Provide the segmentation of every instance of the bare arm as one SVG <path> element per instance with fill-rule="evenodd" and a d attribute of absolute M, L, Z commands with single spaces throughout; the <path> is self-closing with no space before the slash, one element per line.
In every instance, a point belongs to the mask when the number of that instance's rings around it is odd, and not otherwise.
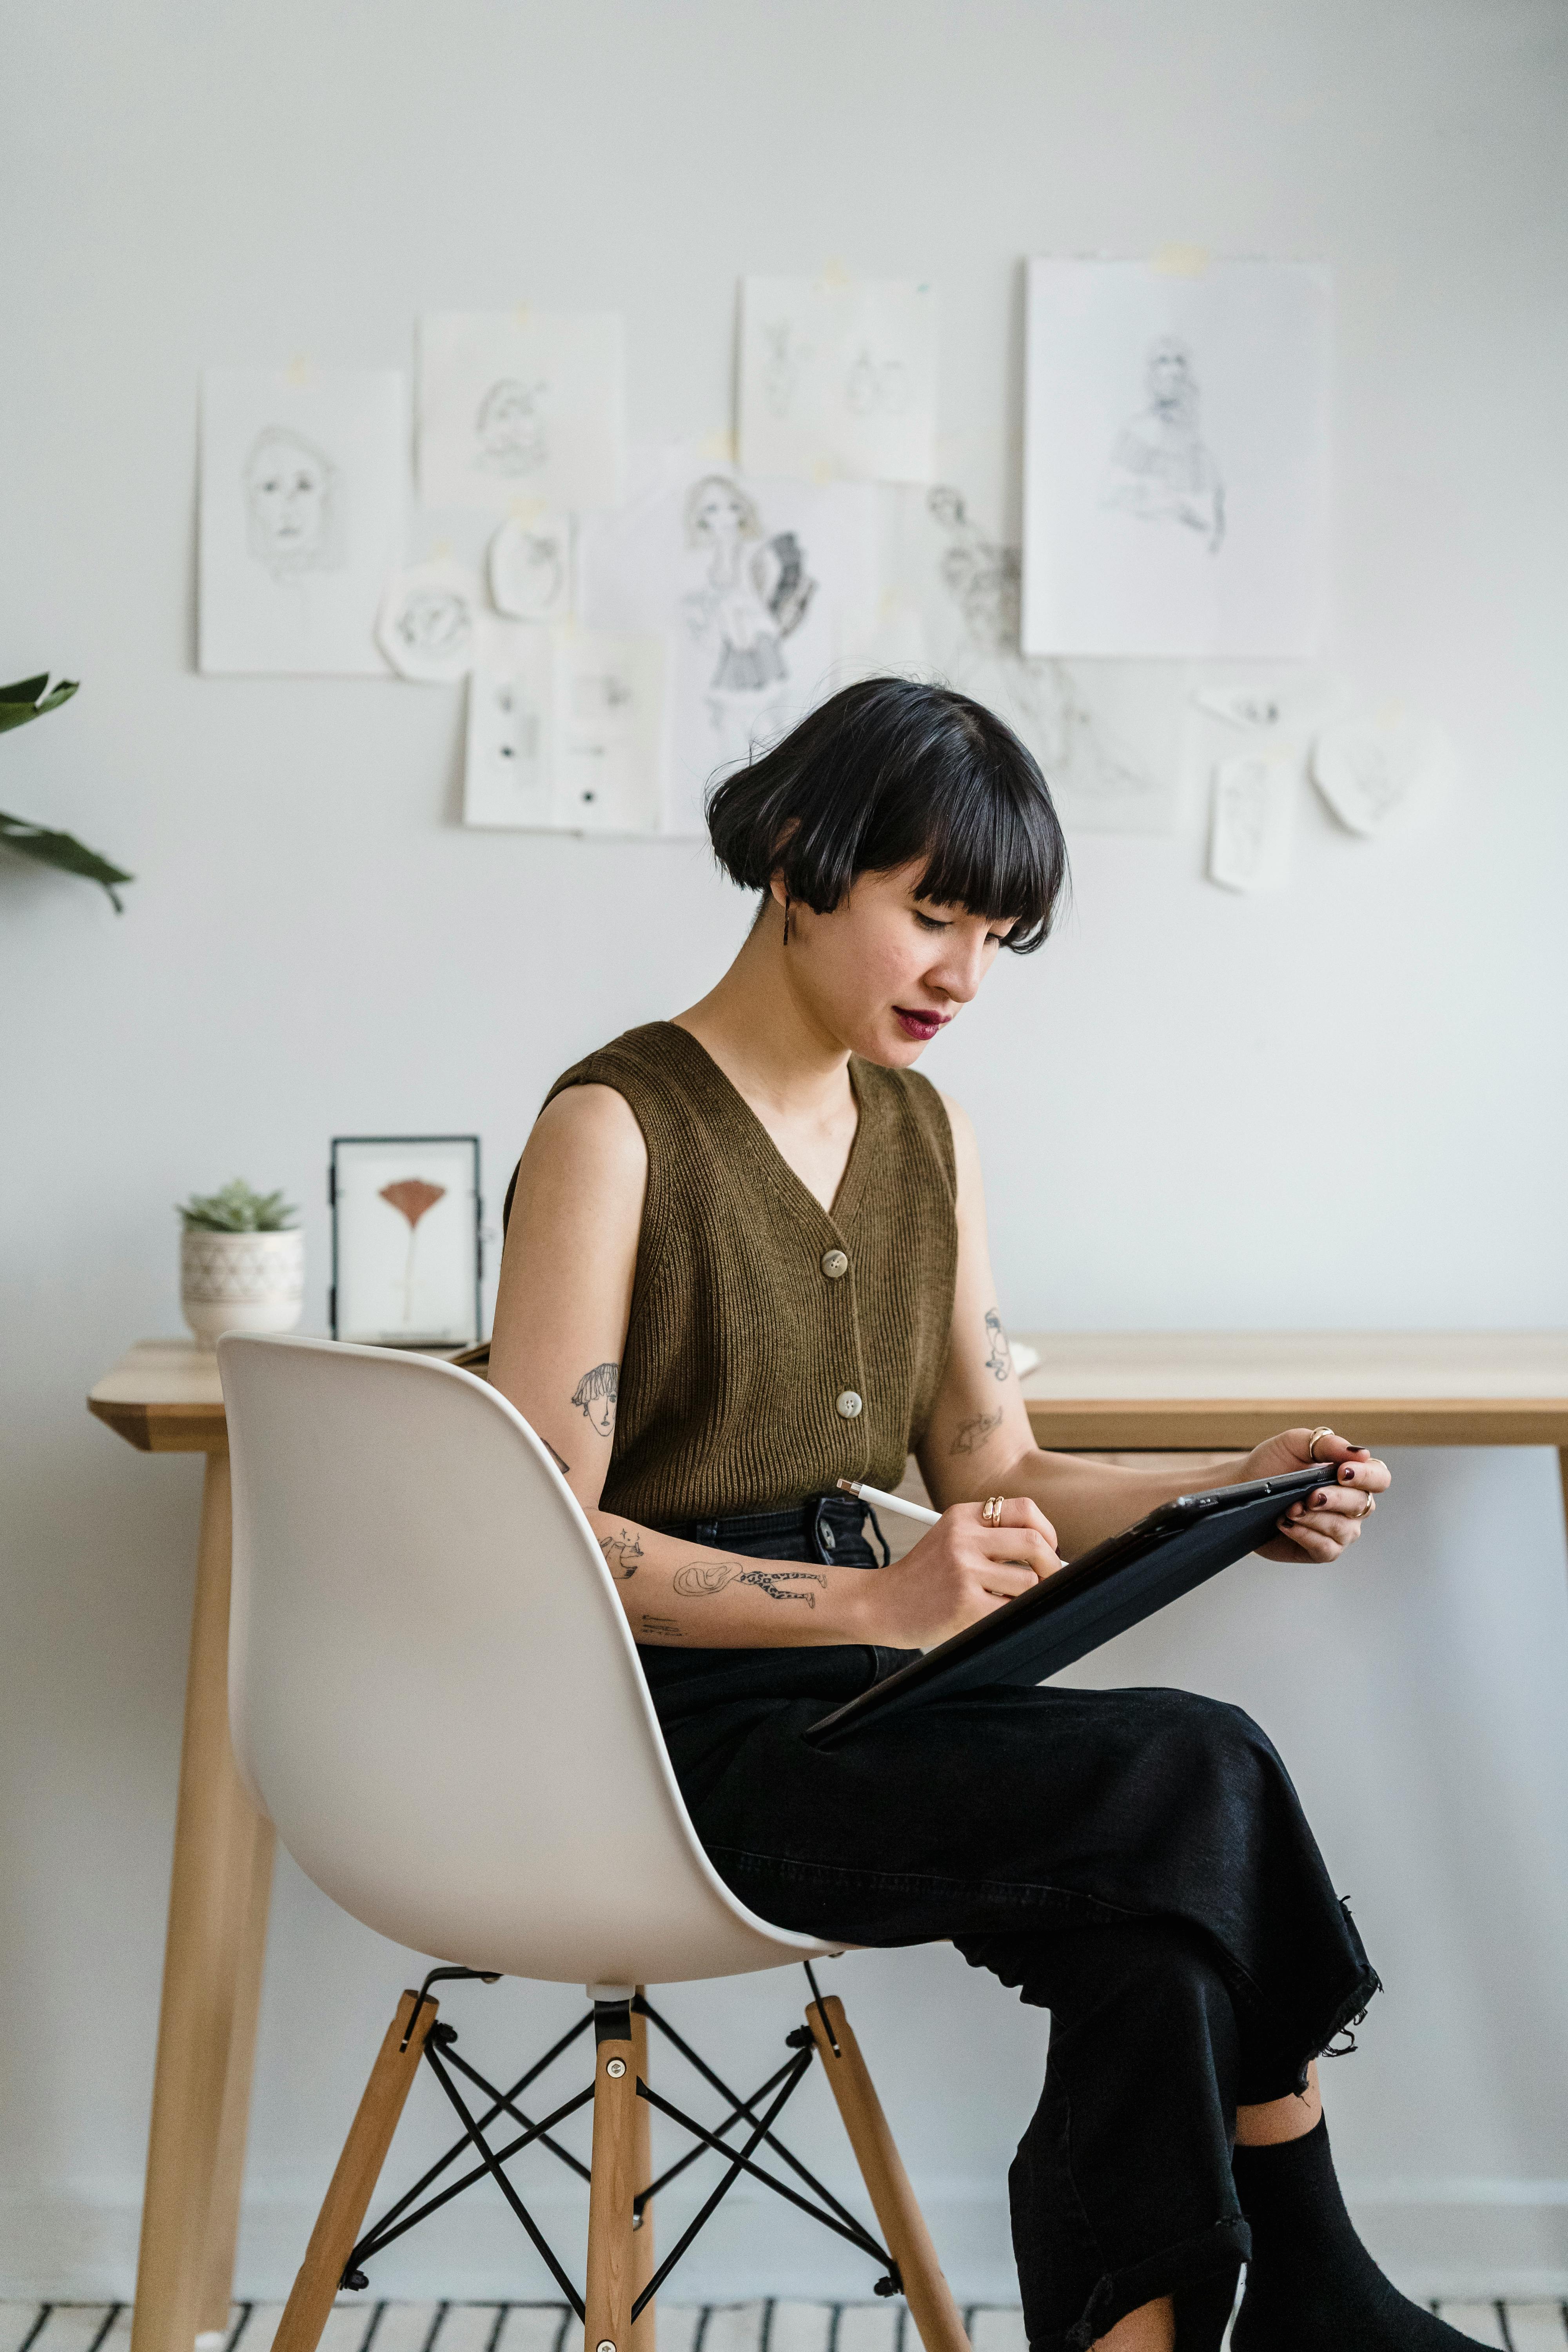
<path fill-rule="evenodd" d="M 982 1529 L 977 1509 L 955 1513 L 894 1569 L 873 1574 L 849 1568 L 750 1559 L 679 1540 L 599 1508 L 609 1462 L 647 1179 L 647 1147 L 628 1104 L 610 1087 L 582 1086 L 557 1097 L 540 1116 L 523 1154 L 502 1263 L 489 1375 L 546 1444 L 593 1526 L 635 1636 L 642 1642 L 705 1647 L 754 1647 L 865 1642 L 926 1647 L 1029 1586 L 1055 1558 L 1037 1528 Z"/>
<path fill-rule="evenodd" d="M 1032 1499 L 1057 1530 L 1062 1556 L 1068 1560 L 1176 1496 L 1286 1470 L 1304 1463 L 1307 1431 L 1284 1433 L 1245 1460 L 1222 1467 L 1149 1470 L 1089 1461 L 1037 1447 L 1001 1323 L 988 1252 L 982 1174 L 973 1129 L 961 1107 L 944 1096 L 954 1139 L 958 1178 L 959 1254 L 952 1345 L 942 1391 L 919 1458 L 923 1477 L 939 1508 L 998 1494 Z M 1390 1483 L 1385 1467 L 1341 1440 L 1324 1439 L 1325 1500 L 1321 1510 L 1297 1511 L 1288 1537 L 1268 1547 L 1268 1557 L 1331 1559 L 1356 1533 L 1373 1496 Z"/>

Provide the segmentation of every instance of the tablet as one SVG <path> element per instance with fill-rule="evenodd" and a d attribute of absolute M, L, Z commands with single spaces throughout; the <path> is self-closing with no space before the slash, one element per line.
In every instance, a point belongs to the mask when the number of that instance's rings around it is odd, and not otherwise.
<path fill-rule="evenodd" d="M 876 1721 L 936 1696 L 990 1685 L 1035 1685 L 1208 1580 L 1278 1534 L 1277 1522 L 1291 1503 L 1335 1478 L 1335 1465 L 1321 1464 L 1278 1476 L 1176 1498 L 865 1691 L 805 1730 L 809 1744 L 829 1748 Z"/>

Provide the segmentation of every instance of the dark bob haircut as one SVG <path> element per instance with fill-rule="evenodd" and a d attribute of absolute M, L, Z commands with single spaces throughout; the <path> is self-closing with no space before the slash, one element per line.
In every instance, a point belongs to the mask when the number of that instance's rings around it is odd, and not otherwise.
<path fill-rule="evenodd" d="M 1046 781 L 1029 750 L 995 713 L 949 688 L 881 677 L 847 687 L 811 713 L 775 747 L 710 788 L 706 814 L 716 860 L 736 884 L 766 892 L 777 872 L 791 897 L 824 914 L 840 906 L 857 876 L 922 862 L 916 895 L 1015 927 L 1005 944 L 1018 953 L 1037 949 L 1047 938 L 1069 875 L 1066 844 Z"/>

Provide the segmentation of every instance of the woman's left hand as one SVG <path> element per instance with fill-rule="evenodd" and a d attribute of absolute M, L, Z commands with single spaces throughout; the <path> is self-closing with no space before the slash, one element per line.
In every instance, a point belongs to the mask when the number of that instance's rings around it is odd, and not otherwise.
<path fill-rule="evenodd" d="M 1322 1469 L 1324 1482 L 1281 1516 L 1279 1538 L 1258 1548 L 1261 1557 L 1300 1564 L 1304 1559 L 1323 1564 L 1337 1560 L 1362 1532 L 1363 1523 L 1375 1508 L 1375 1496 L 1388 1487 L 1392 1478 L 1386 1465 L 1332 1433 L 1318 1435 L 1315 1458 Z M 1310 1461 L 1311 1429 L 1290 1429 L 1262 1444 L 1237 1470 L 1237 1482 L 1279 1475 L 1306 1467 Z"/>

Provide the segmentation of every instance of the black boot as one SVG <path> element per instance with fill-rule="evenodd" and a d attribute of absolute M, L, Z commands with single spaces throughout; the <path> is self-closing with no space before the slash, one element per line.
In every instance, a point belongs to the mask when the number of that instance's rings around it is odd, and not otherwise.
<path fill-rule="evenodd" d="M 1242 2307 L 1233 2334 L 1232 2352 L 1479 2352 L 1475 2342 L 1399 2294 L 1356 2236 L 1334 2172 L 1325 2123 L 1321 2118 L 1312 2131 L 1294 2140 L 1265 2147 L 1236 2147 L 1232 2164 L 1238 2199 L 1251 2229 L 1253 2248 Z"/>

